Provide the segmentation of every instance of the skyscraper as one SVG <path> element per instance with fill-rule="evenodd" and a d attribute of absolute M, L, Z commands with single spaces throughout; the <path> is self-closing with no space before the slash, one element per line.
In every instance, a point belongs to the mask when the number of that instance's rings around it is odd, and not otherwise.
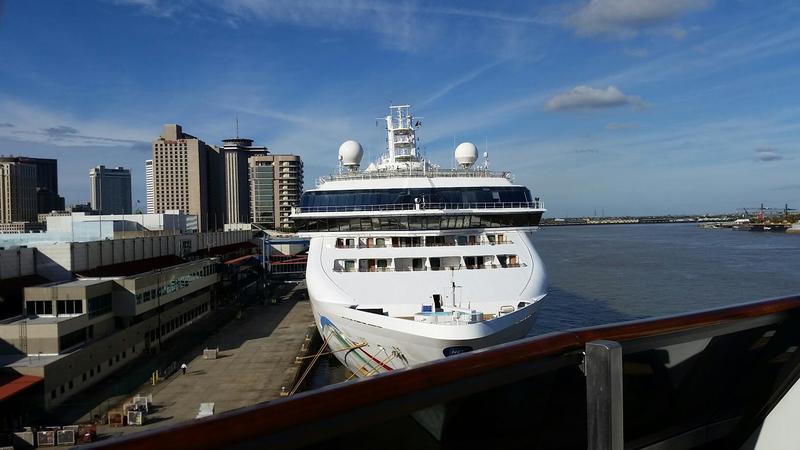
<path fill-rule="evenodd" d="M 267 155 L 253 156 L 249 158 L 250 176 L 250 206 L 252 222 L 271 229 L 288 230 L 293 229 L 293 222 L 290 218 L 291 208 L 298 204 L 303 185 L 303 162 L 299 156 L 286 154 L 282 155 L 271 154 Z"/>
<path fill-rule="evenodd" d="M 252 146 L 252 139 L 237 138 L 223 140 L 222 152 L 224 156 L 225 170 L 225 189 L 226 223 L 249 223 L 250 219 L 250 186 L 248 178 L 248 159 L 252 156 L 266 155 L 268 151 L 266 146 Z"/>
<path fill-rule="evenodd" d="M 90 181 L 91 197 L 90 202 L 93 209 L 98 211 L 102 214 L 130 214 L 132 211 L 131 188 L 131 181 L 130 170 L 120 167 L 110 168 L 100 165 L 90 170 Z"/>
<path fill-rule="evenodd" d="M 35 222 L 37 217 L 37 194 L 36 165 L 26 162 L 26 158 L 2 157 L 0 161 L 0 223 L 5 224 L 16 222 Z"/>
<path fill-rule="evenodd" d="M 145 161 L 146 190 L 146 212 L 149 214 L 155 214 L 154 187 L 153 160 L 151 159 Z"/>
<path fill-rule="evenodd" d="M 223 161 L 220 149 L 209 145 L 195 137 L 183 132 L 181 125 L 167 123 L 161 136 L 153 142 L 153 193 L 155 213 L 162 213 L 168 210 L 180 210 L 188 214 L 197 215 L 199 229 L 203 231 L 221 229 L 225 222 L 224 203 L 225 199 Z"/>
<path fill-rule="evenodd" d="M 37 213 L 48 213 L 55 210 L 59 211 L 65 209 L 65 202 L 63 197 L 59 196 L 58 185 L 58 179 L 57 160 L 44 158 L 30 158 L 26 157 L 24 162 L 36 165 L 37 205 Z"/>

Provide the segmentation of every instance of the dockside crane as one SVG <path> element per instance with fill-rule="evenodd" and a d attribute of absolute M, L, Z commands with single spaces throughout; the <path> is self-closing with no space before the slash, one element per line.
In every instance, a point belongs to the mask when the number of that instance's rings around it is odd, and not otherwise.
<path fill-rule="evenodd" d="M 789 208 L 788 203 L 784 205 L 784 208 L 779 208 L 765 207 L 763 203 L 761 203 L 760 207 L 756 207 L 740 208 L 739 210 L 744 211 L 745 216 L 749 217 L 752 215 L 756 215 L 758 222 L 763 223 L 768 215 L 775 215 L 781 212 L 783 213 L 784 219 L 788 220 L 790 211 L 796 211 L 797 209 L 793 208 Z"/>

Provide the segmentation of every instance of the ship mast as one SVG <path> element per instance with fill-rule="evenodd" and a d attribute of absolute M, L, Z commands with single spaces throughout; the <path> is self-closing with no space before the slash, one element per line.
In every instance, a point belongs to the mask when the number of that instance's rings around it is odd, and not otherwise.
<path fill-rule="evenodd" d="M 390 114 L 385 117 L 387 129 L 387 144 L 390 162 L 403 162 L 417 160 L 417 151 L 415 131 L 415 125 L 410 110 L 410 105 L 398 105 L 396 106 L 390 106 Z"/>

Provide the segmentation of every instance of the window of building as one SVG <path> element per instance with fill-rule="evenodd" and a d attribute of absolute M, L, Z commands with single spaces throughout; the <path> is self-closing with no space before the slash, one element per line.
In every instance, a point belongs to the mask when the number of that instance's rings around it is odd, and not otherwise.
<path fill-rule="evenodd" d="M 63 351 L 70 348 L 83 343 L 86 341 L 86 328 L 81 328 L 81 329 L 74 331 L 59 337 L 59 351 Z"/>
<path fill-rule="evenodd" d="M 27 307 L 28 313 L 32 313 L 38 315 L 53 315 L 52 301 L 29 301 L 26 303 Z"/>
<path fill-rule="evenodd" d="M 57 314 L 61 315 L 70 314 L 82 314 L 83 310 L 82 309 L 83 304 L 82 300 L 57 300 Z"/>
<path fill-rule="evenodd" d="M 88 315 L 90 318 L 111 312 L 112 308 L 112 297 L 110 293 L 88 299 Z"/>

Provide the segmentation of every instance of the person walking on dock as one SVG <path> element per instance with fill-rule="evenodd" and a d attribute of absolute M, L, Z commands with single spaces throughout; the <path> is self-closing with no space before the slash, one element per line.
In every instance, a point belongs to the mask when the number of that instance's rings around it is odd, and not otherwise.
<path fill-rule="evenodd" d="M 186 363 L 182 363 L 180 368 L 181 368 L 183 375 L 187 374 L 186 373 L 187 367 Z"/>

